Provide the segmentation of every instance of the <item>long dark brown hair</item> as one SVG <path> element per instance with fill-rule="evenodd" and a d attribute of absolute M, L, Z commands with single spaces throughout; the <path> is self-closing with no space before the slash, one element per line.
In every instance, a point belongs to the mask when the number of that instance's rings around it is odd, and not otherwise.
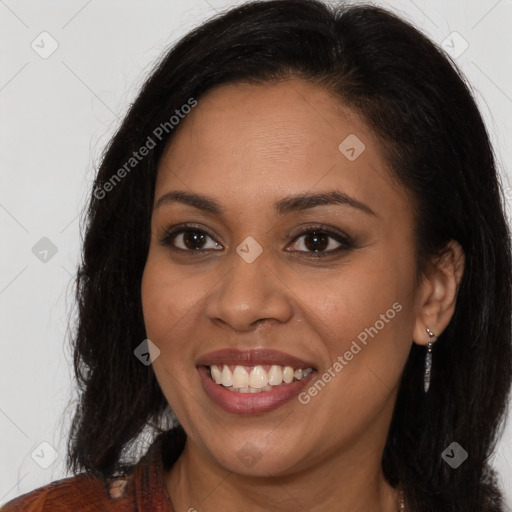
<path fill-rule="evenodd" d="M 78 324 L 73 334 L 74 364 L 80 395 L 69 438 L 68 468 L 75 473 L 85 470 L 108 476 L 126 466 L 122 455 L 139 440 L 144 429 L 151 424 L 160 427 L 169 409 L 151 367 L 143 365 L 134 355 L 134 350 L 146 337 L 141 304 L 141 279 L 148 252 L 157 164 L 174 131 L 169 119 L 192 100 L 197 101 L 213 87 L 233 82 L 264 83 L 295 76 L 322 86 L 365 120 L 382 142 L 390 167 L 414 198 L 418 267 L 421 271 L 430 257 L 440 254 L 450 239 L 458 240 L 465 252 L 466 264 L 454 316 L 436 344 L 433 356 L 434 375 L 428 395 L 421 389 L 425 348 L 413 344 L 404 372 L 382 462 L 384 473 L 391 485 L 403 485 L 410 508 L 418 512 L 476 511 L 499 512 L 503 505 L 489 461 L 505 416 L 511 382 L 511 245 L 503 198 L 489 137 L 468 85 L 452 60 L 416 28 L 390 12 L 374 6 L 327 5 L 315 0 L 273 0 L 247 3 L 217 16 L 182 38 L 165 55 L 145 83 L 103 156 L 86 213 L 82 260 L 77 277 Z M 456 471 L 447 465 L 440 455 L 455 440 L 470 454 Z M 166 434 L 178 454 L 186 437 L 180 425 Z M 148 136 L 157 144 L 130 169 L 125 165 L 142 146 L 148 145 Z M 165 122 L 167 130 L 154 131 Z"/>

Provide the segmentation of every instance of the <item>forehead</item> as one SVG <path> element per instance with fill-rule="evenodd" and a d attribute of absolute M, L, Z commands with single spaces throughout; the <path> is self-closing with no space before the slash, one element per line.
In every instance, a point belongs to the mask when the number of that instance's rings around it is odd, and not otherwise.
<path fill-rule="evenodd" d="M 155 196 L 175 189 L 205 192 L 220 198 L 227 206 L 260 205 L 277 200 L 285 194 L 306 193 L 336 188 L 367 203 L 373 203 L 386 198 L 390 206 L 398 200 L 406 201 L 405 191 L 396 185 L 384 159 L 379 139 L 354 112 L 340 104 L 328 91 L 316 85 L 297 79 L 259 85 L 239 84 L 223 85 L 207 93 L 180 124 L 160 162 L 156 186 Z"/>

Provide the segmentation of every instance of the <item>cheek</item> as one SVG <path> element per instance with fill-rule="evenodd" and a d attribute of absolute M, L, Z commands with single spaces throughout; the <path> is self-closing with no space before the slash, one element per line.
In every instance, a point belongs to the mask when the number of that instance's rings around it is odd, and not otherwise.
<path fill-rule="evenodd" d="M 159 345 L 161 350 L 166 350 L 179 343 L 183 335 L 183 329 L 190 325 L 194 312 L 204 295 L 203 288 L 197 277 L 190 273 L 180 273 L 175 267 L 171 268 L 169 264 L 162 258 L 152 257 L 150 253 L 143 275 L 141 287 L 142 302 L 146 332 L 149 338 Z"/>
<path fill-rule="evenodd" d="M 154 257 L 150 254 L 142 278 L 141 293 L 145 327 L 147 337 L 160 349 L 160 356 L 153 362 L 153 371 L 164 395 L 173 410 L 184 424 L 189 425 L 187 401 L 188 393 L 183 392 L 183 383 L 190 377 L 187 373 L 188 364 L 192 357 L 191 351 L 190 334 L 194 332 L 194 326 L 198 323 L 193 317 L 194 304 L 200 299 L 194 291 L 190 276 L 179 276 L 175 269 L 171 270 L 165 259 Z"/>
<path fill-rule="evenodd" d="M 389 316 L 395 318 L 393 304 L 398 301 L 406 295 L 404 283 L 389 267 L 372 265 L 354 265 L 342 269 L 338 274 L 334 274 L 306 282 L 303 279 L 300 289 L 301 301 L 312 314 L 307 316 L 316 318 L 325 335 L 324 339 L 335 346 L 337 340 L 345 340 L 354 338 L 366 328 L 371 326 L 380 320 L 380 316 L 390 309 Z"/>
<path fill-rule="evenodd" d="M 350 389 L 359 394 L 373 385 L 394 389 L 411 346 L 411 337 L 414 324 L 413 309 L 409 303 L 414 286 L 412 269 L 403 260 L 400 266 L 383 258 L 379 261 L 369 260 L 360 265 L 349 265 L 337 275 L 332 275 L 324 280 L 316 280 L 315 286 L 302 287 L 301 302 L 308 305 L 309 316 L 327 352 L 333 373 L 344 377 L 335 379 L 346 393 Z M 337 360 L 342 366 L 332 367 Z"/>

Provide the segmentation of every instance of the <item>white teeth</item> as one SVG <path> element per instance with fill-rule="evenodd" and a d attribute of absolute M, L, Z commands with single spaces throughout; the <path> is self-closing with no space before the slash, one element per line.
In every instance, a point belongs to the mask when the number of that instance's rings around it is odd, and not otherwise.
<path fill-rule="evenodd" d="M 283 382 L 282 375 L 282 371 L 281 367 L 277 365 L 273 365 L 269 370 L 268 375 L 268 383 L 271 385 L 279 385 Z"/>
<path fill-rule="evenodd" d="M 211 375 L 216 384 L 221 384 L 221 372 L 218 368 L 217 365 L 213 365 L 210 367 L 211 371 Z"/>
<path fill-rule="evenodd" d="M 221 376 L 221 383 L 222 385 L 227 387 L 232 385 L 232 375 L 230 370 L 228 366 L 225 365 L 222 371 Z"/>
<path fill-rule="evenodd" d="M 294 371 L 292 367 L 288 366 L 287 365 L 284 369 L 283 374 L 283 381 L 286 383 L 290 383 L 293 381 L 294 375 Z"/>
<path fill-rule="evenodd" d="M 245 368 L 241 366 L 237 365 L 234 370 L 233 375 L 232 382 L 229 384 L 232 384 L 234 388 L 247 388 L 249 385 L 249 374 Z M 225 364 L 223 372 L 226 371 L 231 373 L 229 367 Z M 223 382 L 222 385 L 226 386 Z"/>
<path fill-rule="evenodd" d="M 272 365 L 267 372 L 261 364 L 253 367 L 236 365 L 232 373 L 229 365 L 210 365 L 211 379 L 231 391 L 246 393 L 258 393 L 262 391 L 269 391 L 283 383 L 288 384 L 294 380 L 298 381 L 308 376 L 314 370 L 311 368 L 294 370 L 291 366 L 286 366 Z"/>
<path fill-rule="evenodd" d="M 267 373 L 262 366 L 255 366 L 250 374 L 249 381 L 249 385 L 251 388 L 260 389 L 268 385 L 268 377 Z"/>

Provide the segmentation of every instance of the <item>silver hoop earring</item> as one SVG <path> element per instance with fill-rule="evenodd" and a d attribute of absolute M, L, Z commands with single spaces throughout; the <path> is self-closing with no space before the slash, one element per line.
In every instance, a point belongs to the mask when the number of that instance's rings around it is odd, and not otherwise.
<path fill-rule="evenodd" d="M 424 392 L 427 393 L 429 389 L 430 385 L 431 378 L 432 360 L 432 347 L 435 342 L 437 338 L 435 334 L 428 328 L 426 328 L 427 334 L 429 335 L 429 339 L 427 343 L 427 351 L 425 360 L 424 381 Z"/>

